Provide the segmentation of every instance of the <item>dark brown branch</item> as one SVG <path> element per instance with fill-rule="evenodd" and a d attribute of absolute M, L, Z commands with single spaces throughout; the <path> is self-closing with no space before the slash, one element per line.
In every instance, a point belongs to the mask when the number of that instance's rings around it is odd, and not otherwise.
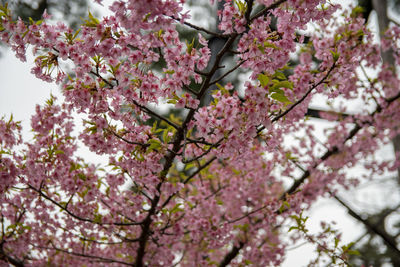
<path fill-rule="evenodd" d="M 143 147 L 147 147 L 151 145 L 150 144 L 146 144 L 133 141 L 131 141 L 127 139 L 122 136 L 121 136 L 115 132 L 107 128 L 103 129 L 109 132 L 119 139 L 129 144 L 134 145 L 138 145 Z"/>
<path fill-rule="evenodd" d="M 81 253 L 70 251 L 63 249 L 59 248 L 55 246 L 51 243 L 53 246 L 54 247 L 35 246 L 36 248 L 43 249 L 49 249 L 54 250 L 65 253 L 71 255 L 75 256 L 82 257 L 95 260 L 97 262 L 114 263 L 118 263 L 123 265 L 132 266 L 132 264 L 127 262 L 122 261 L 115 259 L 108 258 L 92 255 Z"/>
<path fill-rule="evenodd" d="M 221 138 L 217 143 L 213 144 L 211 144 L 210 148 L 209 148 L 201 154 L 195 157 L 190 159 L 186 159 L 184 158 L 182 159 L 182 163 L 186 164 L 197 160 L 203 157 L 209 153 L 212 149 L 218 147 L 220 144 L 224 139 L 225 138 Z"/>
<path fill-rule="evenodd" d="M 98 73 L 98 72 L 91 71 L 89 72 L 99 78 L 109 86 L 111 87 L 109 88 L 113 88 L 114 86 L 114 85 Z"/>
<path fill-rule="evenodd" d="M 335 66 L 335 63 L 332 64 L 332 65 L 324 76 L 320 81 L 315 84 L 313 84 L 303 96 L 286 110 L 282 113 L 273 118 L 271 121 L 273 123 L 277 121 L 285 116 L 294 109 L 294 108 L 305 100 L 315 88 L 324 83 L 331 73 Z M 259 133 L 265 129 L 265 126 L 261 126 L 257 131 L 257 133 Z"/>
<path fill-rule="evenodd" d="M 134 266 L 137 267 L 143 267 L 143 261 L 145 253 L 145 249 L 147 241 L 150 235 L 150 226 L 152 222 L 152 217 L 155 213 L 156 211 L 156 207 L 159 201 L 160 197 L 159 195 L 156 195 L 153 200 L 151 204 L 151 207 L 146 217 L 143 222 L 142 230 L 141 234 L 139 238 L 139 247 L 137 251 L 136 260 Z M 160 190 L 162 183 L 159 183 L 158 187 L 157 185 L 157 190 Z"/>
<path fill-rule="evenodd" d="M 188 86 L 184 84 L 183 84 L 182 88 L 187 91 L 191 93 L 195 96 L 197 96 L 197 92 L 196 92 Z"/>
<path fill-rule="evenodd" d="M 227 38 L 227 36 L 223 34 L 215 32 L 212 31 L 196 25 L 190 23 L 185 21 L 183 24 L 187 26 L 196 30 L 201 31 L 210 35 L 212 35 L 216 37 L 223 38 Z M 179 22 L 181 22 L 181 19 L 177 18 L 173 17 L 175 16 L 171 16 L 169 17 Z"/>
<path fill-rule="evenodd" d="M 158 114 L 147 107 L 139 104 L 138 102 L 132 99 L 131 101 L 138 107 L 143 111 L 147 113 L 152 116 L 153 116 L 165 122 L 170 125 L 176 129 L 179 129 L 180 127 L 166 118 Z"/>
<path fill-rule="evenodd" d="M 278 1 L 267 7 L 266 7 L 260 11 L 252 17 L 250 18 L 250 22 L 251 22 L 256 19 L 260 17 L 268 14 L 271 10 L 276 8 L 283 3 L 287 1 L 285 0 L 280 0 Z"/>
<path fill-rule="evenodd" d="M 200 171 L 207 167 L 210 164 L 215 160 L 218 158 L 214 156 L 205 163 L 202 165 L 193 173 L 188 177 L 187 177 L 183 183 L 186 184 L 199 173 L 200 173 Z"/>
<path fill-rule="evenodd" d="M 220 262 L 219 267 L 224 267 L 228 265 L 238 254 L 245 244 L 244 242 L 238 242 L 240 243 L 236 246 L 233 246 L 233 247 L 228 254 L 225 255 L 224 259 Z"/>
<path fill-rule="evenodd" d="M 24 267 L 23 261 L 16 259 L 10 256 L 5 253 L 4 248 L 4 244 L 6 243 L 6 239 L 11 237 L 15 233 L 16 229 L 15 227 L 12 232 L 7 235 L 5 235 L 5 231 L 4 226 L 5 228 L 4 221 L 4 217 L 2 213 L 1 214 L 2 234 L 2 239 L 0 243 L 0 260 L 2 260 L 15 266 L 20 267 Z M 25 210 L 23 210 L 18 216 L 16 219 L 16 222 L 19 223 L 22 219 L 23 215 L 25 214 Z"/>
<path fill-rule="evenodd" d="M 249 25 L 251 23 L 250 18 L 251 13 L 253 9 L 252 9 L 254 2 L 254 0 L 246 0 L 247 8 L 244 16 L 246 21 L 248 22 L 247 25 Z"/>
<path fill-rule="evenodd" d="M 246 60 L 243 60 L 241 61 L 234 67 L 219 77 L 213 81 L 210 82 L 210 85 L 216 84 L 217 83 L 233 72 L 239 68 L 245 61 L 246 63 Z"/>
<path fill-rule="evenodd" d="M 397 247 L 397 243 L 395 239 L 387 234 L 387 233 L 375 225 L 370 222 L 369 220 L 365 220 L 347 204 L 340 198 L 338 196 L 334 195 L 333 197 L 344 207 L 348 210 L 349 215 L 350 215 L 354 218 L 360 222 L 364 224 L 368 231 L 381 237 L 384 242 L 388 248 L 390 248 L 400 259 L 400 251 Z"/>
<path fill-rule="evenodd" d="M 306 113 L 305 116 L 308 116 L 313 118 L 324 119 L 321 117 L 321 113 L 327 113 L 332 114 L 338 117 L 339 118 L 345 118 L 352 115 L 345 113 L 341 113 L 332 111 L 322 110 L 310 108 L 308 108 Z"/>
<path fill-rule="evenodd" d="M 183 181 L 183 184 L 186 184 L 198 174 L 202 170 L 212 163 L 213 161 L 217 159 L 218 158 L 214 156 L 205 163 L 199 167 L 198 168 L 198 169 Z M 164 208 L 175 195 L 176 197 L 176 193 L 170 195 L 164 202 L 161 206 Z"/>
<path fill-rule="evenodd" d="M 212 143 L 208 142 L 204 140 L 203 141 L 204 137 L 202 140 L 198 140 L 189 138 L 186 138 L 188 142 L 187 143 L 201 144 L 208 145 L 215 145 Z"/>
<path fill-rule="evenodd" d="M 0 249 L 0 260 L 4 261 L 13 265 L 14 266 L 19 267 L 23 267 L 25 266 L 23 262 L 10 256 L 5 253 L 3 249 L 3 244 L 5 243 L 2 243 Z"/>
<path fill-rule="evenodd" d="M 75 214 L 69 210 L 67 209 L 62 205 L 48 196 L 41 191 L 32 186 L 33 185 L 28 184 L 28 187 L 36 192 L 42 197 L 49 201 L 64 211 L 69 215 L 74 218 L 80 221 L 88 222 L 93 224 L 102 225 L 111 225 L 126 226 L 130 226 L 139 225 L 143 222 L 122 223 L 120 222 L 103 223 L 97 222 L 87 218 L 83 218 Z"/>

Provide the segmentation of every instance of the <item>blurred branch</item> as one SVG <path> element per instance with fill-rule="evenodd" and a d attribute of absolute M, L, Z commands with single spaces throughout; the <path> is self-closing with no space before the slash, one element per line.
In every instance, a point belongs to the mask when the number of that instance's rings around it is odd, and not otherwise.
<path fill-rule="evenodd" d="M 340 198 L 336 195 L 331 194 L 342 206 L 346 208 L 350 216 L 351 216 L 360 222 L 366 227 L 369 232 L 377 235 L 382 238 L 386 246 L 395 252 L 399 257 L 400 259 L 400 251 L 397 247 L 397 243 L 396 240 L 385 231 L 376 225 L 371 223 L 368 219 L 364 219 L 347 204 Z"/>
<path fill-rule="evenodd" d="M 221 33 L 214 32 L 210 30 L 204 28 L 193 24 L 185 21 L 184 20 L 183 24 L 187 26 L 196 30 L 201 31 L 210 35 L 212 35 L 216 37 L 223 38 L 227 38 L 228 36 Z M 169 17 L 177 21 L 183 23 L 180 21 L 182 20 L 173 16 L 171 16 Z"/>

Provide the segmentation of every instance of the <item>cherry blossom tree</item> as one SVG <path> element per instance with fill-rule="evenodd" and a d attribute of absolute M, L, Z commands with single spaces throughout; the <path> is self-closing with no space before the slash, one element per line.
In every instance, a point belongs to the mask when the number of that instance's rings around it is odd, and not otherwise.
<path fill-rule="evenodd" d="M 114 15 L 98 19 L 91 14 L 76 32 L 61 23 L 50 23 L 48 13 L 43 13 L 43 20 L 26 24 L 21 20 L 14 20 L 6 5 L 0 8 L 0 40 L 9 46 L 20 60 L 25 61 L 27 49 L 31 48 L 36 57 L 32 71 L 41 80 L 61 84 L 65 100 L 60 103 L 53 96 L 42 106 L 38 105 L 31 121 L 34 140 L 22 140 L 20 123 L 4 117 L 0 122 L 1 233 L 0 258 L 3 266 L 174 266 L 277 266 L 284 260 L 286 247 L 302 237 L 316 246 L 318 257 L 310 262 L 315 265 L 327 257 L 335 264 L 347 266 L 352 244 L 341 244 L 340 233 L 324 222 L 321 233 L 311 234 L 306 227 L 303 213 L 320 196 L 334 196 L 338 189 L 355 187 L 359 181 L 386 172 L 397 171 L 399 161 L 384 161 L 374 157 L 374 152 L 399 134 L 399 81 L 394 68 L 399 62 L 400 27 L 394 25 L 387 29 L 381 44 L 374 43 L 373 34 L 367 29 L 360 8 L 345 10 L 339 5 L 317 0 L 226 0 L 219 14 L 219 33 L 188 22 L 191 14 L 184 9 L 184 0 L 114 1 L 110 8 Z M 305 116 L 313 96 L 324 97 L 337 108 L 336 112 L 325 112 L 319 116 L 335 121 L 324 132 L 324 139 L 316 138 L 317 127 Z M 94 153 L 107 156 L 109 160 L 105 166 L 92 164 L 79 156 L 78 146 L 81 142 Z M 215 36 L 225 41 L 222 48 L 213 56 L 206 40 Z M 196 30 L 198 34 L 193 40 L 184 40 L 177 30 L 178 25 Z M 245 70 L 249 77 L 239 85 L 228 82 L 237 69 Z M 394 65 L 385 65 L 381 59 L 381 48 L 393 57 Z M 345 171 L 356 166 L 363 167 L 366 173 L 355 177 Z M 84 129 L 76 133 L 74 113 L 82 118 Z M 356 114 L 347 112 L 348 104 L 362 102 Z M 167 106 L 176 113 L 164 114 L 156 107 Z M 227 54 L 234 54 L 229 66 L 223 62 Z M 290 65 L 292 57 L 299 57 L 299 65 Z M 211 102 L 203 101 L 208 93 L 212 96 Z M 305 33 L 312 23 L 313 31 Z M 278 27 L 271 27 L 273 19 Z"/>

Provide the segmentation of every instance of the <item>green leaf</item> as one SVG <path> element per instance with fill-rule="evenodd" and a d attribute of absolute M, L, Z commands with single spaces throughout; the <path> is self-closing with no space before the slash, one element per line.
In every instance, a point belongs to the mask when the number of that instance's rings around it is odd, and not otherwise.
<path fill-rule="evenodd" d="M 271 94 L 271 98 L 272 98 L 278 101 L 283 103 L 288 104 L 292 103 L 285 95 L 277 93 L 275 93 L 275 92 Z"/>
<path fill-rule="evenodd" d="M 99 23 L 99 20 L 92 15 L 90 11 L 89 13 L 89 18 L 94 22 L 97 24 Z"/>
<path fill-rule="evenodd" d="M 259 74 L 257 77 L 260 82 L 260 83 L 262 87 L 266 87 L 269 83 L 270 78 L 268 78 L 270 77 L 264 74 Z"/>
<path fill-rule="evenodd" d="M 244 259 L 244 264 L 247 265 L 252 265 L 253 263 L 253 262 L 247 259 L 245 261 Z"/>
<path fill-rule="evenodd" d="M 171 74 L 171 75 L 175 73 L 175 71 L 173 70 L 167 70 L 163 72 L 166 74 Z"/>
<path fill-rule="evenodd" d="M 55 97 L 51 94 L 50 93 L 50 98 L 46 100 L 46 104 L 49 106 L 53 106 L 55 99 Z"/>
<path fill-rule="evenodd" d="M 343 35 L 339 34 L 335 34 L 334 38 L 335 42 L 336 42 L 340 41 L 343 37 Z"/>
<path fill-rule="evenodd" d="M 151 14 L 151 12 L 150 12 L 146 14 L 142 20 L 143 22 L 147 22 Z"/>
<path fill-rule="evenodd" d="M 335 248 L 338 247 L 339 241 L 339 239 L 335 237 Z"/>
<path fill-rule="evenodd" d="M 85 174 L 81 173 L 77 173 L 79 174 L 77 175 L 79 179 L 84 180 L 82 181 L 86 181 L 86 177 Z"/>
<path fill-rule="evenodd" d="M 77 36 L 79 33 L 81 29 L 78 29 L 72 37 L 72 40 L 74 40 Z"/>
<path fill-rule="evenodd" d="M 279 49 L 275 44 L 267 41 L 264 42 L 264 47 L 272 48 L 275 49 Z"/>
<path fill-rule="evenodd" d="M 64 151 L 62 150 L 56 150 L 55 153 L 55 155 L 62 154 L 64 154 Z"/>
<path fill-rule="evenodd" d="M 168 135 L 169 131 L 168 129 L 164 129 L 163 131 L 162 138 L 164 142 L 164 143 L 168 143 L 170 141 L 170 137 Z"/>
<path fill-rule="evenodd" d="M 166 102 L 170 104 L 174 104 L 174 105 L 179 101 L 175 99 L 170 99 Z"/>
<path fill-rule="evenodd" d="M 339 53 L 335 52 L 331 50 L 330 49 L 330 54 L 331 52 L 332 56 L 335 63 L 339 58 L 340 54 L 339 56 Z"/>
<path fill-rule="evenodd" d="M 360 255 L 360 252 L 356 250 L 349 250 L 348 249 L 347 254 L 352 255 Z"/>
<path fill-rule="evenodd" d="M 290 204 L 286 201 L 284 201 L 279 209 L 279 213 L 281 213 L 286 210 L 290 208 Z"/>
<path fill-rule="evenodd" d="M 176 212 L 184 211 L 184 209 L 180 207 L 183 205 L 181 203 L 177 203 L 170 211 L 171 214 L 178 213 Z"/>
<path fill-rule="evenodd" d="M 222 94 L 224 94 L 228 93 L 228 91 L 225 87 L 218 83 L 216 83 L 217 86 L 220 90 Z"/>
<path fill-rule="evenodd" d="M 293 83 L 289 81 L 283 81 L 273 80 L 274 84 L 271 88 L 272 89 L 284 88 L 293 89 Z"/>
<path fill-rule="evenodd" d="M 238 8 L 238 9 L 240 13 L 240 14 L 244 15 L 246 13 L 247 9 L 247 3 L 245 2 L 240 1 L 242 0 L 235 0 L 234 2 Z"/>
<path fill-rule="evenodd" d="M 353 8 L 351 14 L 349 15 L 353 18 L 354 18 L 360 15 L 364 12 L 365 8 L 361 6 L 357 6 Z"/>
<path fill-rule="evenodd" d="M 265 50 L 264 46 L 260 45 L 257 46 L 259 50 L 260 50 L 262 54 L 265 54 Z"/>
<path fill-rule="evenodd" d="M 151 139 L 147 142 L 151 145 L 147 148 L 147 152 L 150 152 L 154 150 L 157 150 L 162 147 L 162 145 L 160 141 L 156 139 Z"/>
<path fill-rule="evenodd" d="M 96 214 L 93 220 L 95 222 L 100 224 L 101 222 L 102 224 L 102 215 L 100 214 Z"/>
<path fill-rule="evenodd" d="M 290 160 L 298 160 L 298 157 L 295 157 L 291 155 L 291 151 L 290 153 L 289 151 L 285 153 L 285 157 Z"/>
<path fill-rule="evenodd" d="M 191 43 L 189 43 L 191 44 L 187 43 L 187 53 L 190 54 L 191 54 L 192 50 L 194 46 L 194 43 L 195 39 L 193 38 Z"/>
<path fill-rule="evenodd" d="M 81 19 L 86 23 L 82 25 L 89 27 L 93 27 L 95 28 L 99 24 L 99 20 L 96 18 L 89 12 L 89 19 Z"/>
<path fill-rule="evenodd" d="M 217 83 L 216 82 L 217 87 L 221 90 L 224 90 L 225 89 L 221 84 Z"/>
<path fill-rule="evenodd" d="M 273 92 L 284 95 L 284 91 L 281 89 L 276 88 L 272 88 L 268 90 L 270 91 L 268 92 L 273 93 Z"/>
<path fill-rule="evenodd" d="M 232 172 L 233 170 L 234 174 L 239 175 L 241 174 L 240 170 L 238 170 L 234 168 L 232 168 Z"/>
<path fill-rule="evenodd" d="M 273 76 L 278 79 L 283 81 L 287 80 L 287 79 L 284 73 L 280 72 L 281 71 L 276 71 Z"/>
<path fill-rule="evenodd" d="M 4 5 L 0 4 L 0 10 L 4 12 L 5 13 L 9 12 L 8 11 L 8 4 L 7 1 Z"/>

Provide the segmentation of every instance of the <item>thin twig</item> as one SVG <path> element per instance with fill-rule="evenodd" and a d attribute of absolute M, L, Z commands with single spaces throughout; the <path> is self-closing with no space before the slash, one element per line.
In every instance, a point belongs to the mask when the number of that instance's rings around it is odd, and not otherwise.
<path fill-rule="evenodd" d="M 142 110 L 150 115 L 154 116 L 170 125 L 176 129 L 180 129 L 180 127 L 181 126 L 177 125 L 166 118 L 158 114 L 147 107 L 139 104 L 138 102 L 132 99 L 130 100 L 138 107 Z"/>
<path fill-rule="evenodd" d="M 140 222 L 125 223 L 117 222 L 108 223 L 104 222 L 96 222 L 92 220 L 87 218 L 83 218 L 73 213 L 62 205 L 45 194 L 44 195 L 43 191 L 37 189 L 33 186 L 29 184 L 28 183 L 29 188 L 30 188 L 38 193 L 39 193 L 39 195 L 46 199 L 55 205 L 60 208 L 72 217 L 78 220 L 86 222 L 89 222 L 93 224 L 102 225 L 111 225 L 126 226 L 130 226 L 139 225 L 142 223 Z"/>
<path fill-rule="evenodd" d="M 240 61 L 237 65 L 222 75 L 213 81 L 210 82 L 210 85 L 216 84 L 217 83 L 233 72 L 238 69 L 241 65 L 247 61 L 247 59 L 245 60 Z"/>
<path fill-rule="evenodd" d="M 277 121 L 285 116 L 291 111 L 298 105 L 305 100 L 314 89 L 320 85 L 325 82 L 325 81 L 329 76 L 331 72 L 334 68 L 336 65 L 334 62 L 324 77 L 317 83 L 310 87 L 306 93 L 297 101 L 286 110 L 272 119 L 271 122 L 272 123 L 276 122 Z M 257 131 L 257 133 L 259 133 L 265 129 L 265 126 L 261 126 Z"/>
<path fill-rule="evenodd" d="M 256 19 L 260 17 L 265 15 L 273 9 L 277 8 L 278 7 L 283 3 L 287 1 L 288 0 L 280 0 L 278 1 L 267 7 L 266 7 L 260 11 L 252 17 L 250 18 L 250 22 L 251 22 Z"/>
<path fill-rule="evenodd" d="M 38 246 L 33 246 L 40 249 L 49 249 L 59 251 L 70 255 L 87 258 L 96 260 L 98 262 L 117 263 L 124 265 L 131 266 L 133 264 L 122 261 L 115 259 L 108 258 L 92 255 L 81 253 L 70 251 L 60 248 L 57 247 L 51 242 L 52 247 Z"/>
<path fill-rule="evenodd" d="M 129 144 L 143 146 L 141 147 L 146 147 L 150 146 L 150 144 L 146 144 L 133 141 L 128 140 L 122 136 L 121 136 L 115 132 L 107 128 L 103 129 L 111 133 L 116 137 L 121 140 Z"/>
<path fill-rule="evenodd" d="M 223 34 L 212 31 L 196 25 L 190 23 L 186 21 L 184 21 L 183 24 L 187 26 L 196 30 L 201 31 L 214 36 L 221 38 L 227 38 L 228 36 Z M 177 18 L 173 16 L 168 16 L 171 18 L 179 22 L 181 22 L 181 19 Z"/>

